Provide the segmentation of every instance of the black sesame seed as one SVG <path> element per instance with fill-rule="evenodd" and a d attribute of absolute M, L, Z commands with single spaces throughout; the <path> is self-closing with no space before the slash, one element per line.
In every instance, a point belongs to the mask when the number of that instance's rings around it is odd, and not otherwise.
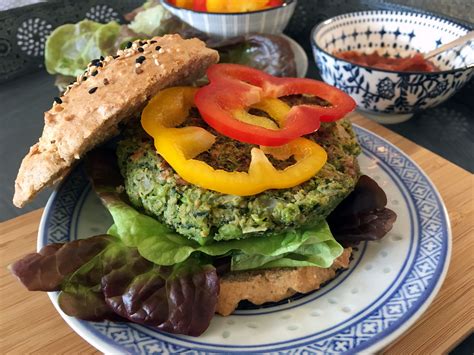
<path fill-rule="evenodd" d="M 90 94 L 96 93 L 95 92 L 97 89 L 97 87 L 95 87 L 91 88 L 88 92 Z"/>
<path fill-rule="evenodd" d="M 161 48 L 161 46 L 156 46 L 155 49 L 157 51 L 159 51 Z"/>
<path fill-rule="evenodd" d="M 117 59 L 119 56 L 120 55 L 115 55 L 114 54 L 113 59 Z"/>
<path fill-rule="evenodd" d="M 91 62 L 92 65 L 97 65 L 97 63 L 100 63 L 100 59 L 95 59 L 91 60 Z"/>
<path fill-rule="evenodd" d="M 93 71 L 90 75 L 92 76 L 96 76 L 98 73 L 98 71 L 97 70 Z"/>
<path fill-rule="evenodd" d="M 109 80 L 106 78 L 103 79 L 103 84 L 106 85 L 110 84 L 109 83 Z"/>
<path fill-rule="evenodd" d="M 139 46 L 138 51 L 142 53 L 143 51 L 144 53 L 144 50 L 141 46 L 140 48 Z"/>
<path fill-rule="evenodd" d="M 103 67 L 103 64 L 99 62 L 94 65 L 97 67 Z"/>
<path fill-rule="evenodd" d="M 145 60 L 146 59 L 145 56 L 140 56 L 136 59 L 136 63 L 142 64 Z"/>
<path fill-rule="evenodd" d="M 82 78 L 82 82 L 83 81 L 87 80 L 87 76 L 83 76 Z"/>
<path fill-rule="evenodd" d="M 129 42 L 126 44 L 126 48 L 131 48 L 132 44 L 132 42 Z"/>
<path fill-rule="evenodd" d="M 61 104 L 63 102 L 59 97 L 55 97 L 53 98 L 56 103 Z"/>
<path fill-rule="evenodd" d="M 148 43 L 153 44 L 157 42 L 156 40 L 152 40 Z"/>
<path fill-rule="evenodd" d="M 100 56 L 100 60 L 103 61 L 104 59 L 104 57 L 102 56 Z"/>
<path fill-rule="evenodd" d="M 141 46 L 143 46 L 145 43 L 146 42 L 140 41 L 137 43 Z"/>

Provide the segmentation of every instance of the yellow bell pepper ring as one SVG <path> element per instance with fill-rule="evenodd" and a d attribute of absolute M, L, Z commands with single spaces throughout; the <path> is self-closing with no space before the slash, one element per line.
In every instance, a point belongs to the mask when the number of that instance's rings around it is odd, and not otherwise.
<path fill-rule="evenodd" d="M 172 167 L 182 179 L 190 183 L 204 188 L 222 193 L 243 196 L 254 195 L 269 189 L 283 189 L 293 187 L 313 177 L 326 163 L 327 155 L 324 149 L 319 145 L 311 140 L 304 138 L 298 138 L 282 146 L 253 148 L 251 152 L 251 160 L 248 172 L 229 172 L 219 169 L 215 169 L 206 163 L 193 158 L 212 147 L 216 137 L 201 127 L 189 126 L 181 128 L 174 128 L 184 123 L 190 110 L 194 105 L 193 97 L 197 89 L 189 87 L 173 87 L 159 92 L 148 104 L 142 112 L 141 121 L 142 126 L 147 133 L 153 137 L 156 150 Z M 277 159 L 285 160 L 293 156 L 297 163 L 281 170 L 276 169 L 267 158 L 266 154 L 270 154 Z M 265 104 L 258 105 L 261 109 L 265 109 Z"/>
<path fill-rule="evenodd" d="M 179 7 L 188 9 L 192 9 L 193 7 L 193 0 L 176 0 L 175 3 L 176 6 Z"/>
<path fill-rule="evenodd" d="M 248 12 L 261 10 L 266 8 L 268 4 L 268 0 L 213 0 L 207 0 L 206 3 L 207 11 L 210 12 L 227 13 Z"/>

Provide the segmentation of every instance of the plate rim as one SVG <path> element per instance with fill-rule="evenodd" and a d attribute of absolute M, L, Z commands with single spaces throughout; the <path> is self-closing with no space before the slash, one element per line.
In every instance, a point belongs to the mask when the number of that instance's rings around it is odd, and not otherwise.
<path fill-rule="evenodd" d="M 355 123 L 351 123 L 356 127 L 368 133 L 372 134 L 385 143 L 395 148 L 405 156 L 424 176 L 431 187 L 436 197 L 440 203 L 442 215 L 444 216 L 446 221 L 447 241 L 447 245 L 446 256 L 443 267 L 437 280 L 431 292 L 420 307 L 402 324 L 390 334 L 371 345 L 362 349 L 364 352 L 373 353 L 379 351 L 388 346 L 411 328 L 414 324 L 425 312 L 433 302 L 440 290 L 445 280 L 450 265 L 452 253 L 452 244 L 453 240 L 451 222 L 446 205 L 438 189 L 429 176 L 419 165 L 414 159 L 393 143 L 370 130 Z"/>
<path fill-rule="evenodd" d="M 355 128 L 360 130 L 379 139 L 385 144 L 393 148 L 412 164 L 426 180 L 434 194 L 435 198 L 439 201 L 440 213 L 444 218 L 446 222 L 446 233 L 447 237 L 446 254 L 442 268 L 436 281 L 429 295 L 424 299 L 422 304 L 413 312 L 411 316 L 390 333 L 380 339 L 376 339 L 372 344 L 365 346 L 362 344 L 358 351 L 372 353 L 380 350 L 386 347 L 403 334 L 414 324 L 429 307 L 439 292 L 445 280 L 450 263 L 452 254 L 452 232 L 451 223 L 446 205 L 439 191 L 427 173 L 406 153 L 393 143 L 374 132 L 355 123 L 351 123 Z M 88 343 L 100 351 L 106 353 L 110 353 L 125 350 L 122 346 L 109 344 L 88 329 L 81 327 L 81 321 L 68 316 L 61 311 L 58 305 L 55 301 L 56 292 L 48 292 L 48 295 L 55 308 L 69 326 Z M 37 250 L 41 249 L 44 237 L 45 225 L 54 202 L 62 186 L 69 180 L 65 179 L 56 187 L 49 198 L 42 214 L 37 237 Z"/>
<path fill-rule="evenodd" d="M 294 39 L 282 33 L 278 35 L 287 40 L 290 46 L 292 51 L 293 51 L 297 74 L 296 76 L 300 78 L 305 78 L 308 72 L 309 60 L 308 56 L 302 46 Z"/>

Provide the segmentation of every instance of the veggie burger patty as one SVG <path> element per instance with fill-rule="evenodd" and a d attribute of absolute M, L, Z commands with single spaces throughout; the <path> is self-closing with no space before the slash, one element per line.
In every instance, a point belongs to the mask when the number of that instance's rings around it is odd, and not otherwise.
<path fill-rule="evenodd" d="M 361 151 L 349 121 L 343 119 L 335 122 L 323 123 L 318 131 L 306 136 L 324 147 L 328 154 L 328 160 L 324 167 L 311 179 L 293 188 L 278 190 L 269 190 L 253 196 L 241 196 L 229 195 L 205 189 L 189 184 L 177 175 L 161 156 L 157 154 L 151 138 L 143 130 L 136 120 L 126 129 L 124 139 L 119 142 L 117 150 L 118 162 L 125 181 L 125 188 L 132 204 L 169 226 L 184 236 L 201 241 L 203 237 L 209 237 L 219 240 L 239 239 L 261 234 L 267 234 L 317 223 L 326 217 L 353 189 L 359 177 L 359 170 L 356 158 Z M 217 137 L 216 142 L 209 151 L 201 154 L 196 158 L 204 161 L 215 168 L 231 171 L 246 171 L 250 162 L 250 150 L 254 145 L 239 142 L 219 134 L 207 125 L 199 116 L 198 110 L 192 110 L 186 124 L 204 127 Z M 291 158 L 287 161 L 280 161 L 269 157 L 276 168 L 282 169 L 294 163 Z"/>

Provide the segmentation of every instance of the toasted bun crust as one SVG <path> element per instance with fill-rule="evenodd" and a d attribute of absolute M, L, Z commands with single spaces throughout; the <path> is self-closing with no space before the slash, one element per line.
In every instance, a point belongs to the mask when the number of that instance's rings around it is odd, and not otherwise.
<path fill-rule="evenodd" d="M 190 82 L 201 76 L 210 65 L 219 61 L 218 53 L 214 50 L 206 48 L 204 43 L 197 39 L 183 40 L 179 35 L 168 35 L 141 42 L 135 41 L 131 48 L 118 51 L 118 57 L 114 58 L 110 56 L 99 62 L 91 63 L 86 73 L 80 76 L 61 98 L 62 103 L 55 103 L 51 109 L 44 114 L 45 126 L 39 142 L 32 146 L 22 162 L 15 184 L 15 193 L 12 201 L 17 207 L 21 207 L 34 198 L 39 191 L 61 179 L 68 171 L 74 162 L 94 147 L 118 133 L 118 124 L 141 110 L 149 99 L 158 91 L 171 86 Z"/>
<path fill-rule="evenodd" d="M 315 267 L 287 268 L 237 272 L 230 273 L 223 276 L 220 281 L 220 291 L 216 308 L 216 312 L 224 316 L 230 315 L 236 308 L 241 300 L 247 300 L 257 305 L 267 302 L 277 302 L 289 297 L 297 293 L 307 293 L 317 289 L 324 283 L 334 278 L 337 270 L 342 268 L 346 269 L 349 265 L 352 248 L 345 248 L 342 254 L 336 259 L 331 267 L 327 269 Z"/>

